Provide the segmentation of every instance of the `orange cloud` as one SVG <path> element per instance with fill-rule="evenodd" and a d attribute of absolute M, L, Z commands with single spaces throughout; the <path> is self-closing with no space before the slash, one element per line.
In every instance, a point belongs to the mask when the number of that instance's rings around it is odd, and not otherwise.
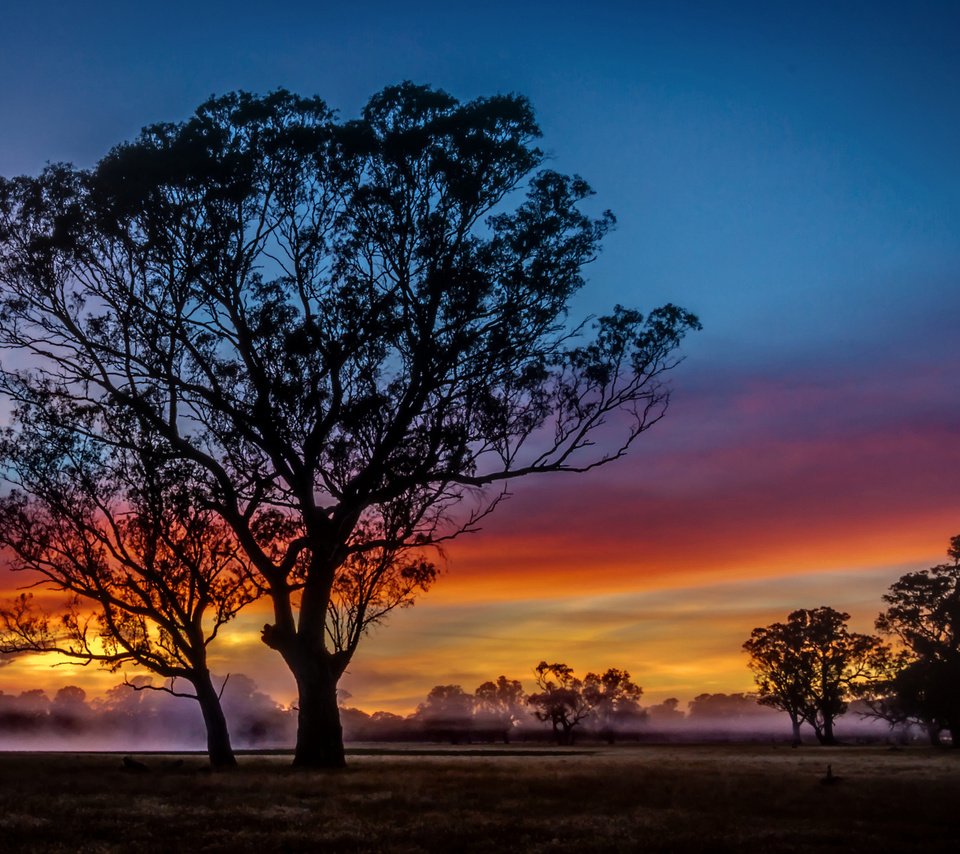
<path fill-rule="evenodd" d="M 669 695 L 687 699 L 703 691 L 746 691 L 752 682 L 739 646 L 752 628 L 782 618 L 792 609 L 827 604 L 852 612 L 859 630 L 870 630 L 885 588 L 903 572 L 937 563 L 960 518 L 960 449 L 955 440 L 957 419 L 943 385 L 946 374 L 925 374 L 914 382 L 887 377 L 896 394 L 872 374 L 827 381 L 699 378 L 699 393 L 684 392 L 665 423 L 648 433 L 628 459 L 583 476 L 559 475 L 521 483 L 480 533 L 458 539 L 446 548 L 446 574 L 415 608 L 396 613 L 363 644 L 343 683 L 360 708 L 410 712 L 434 684 L 458 683 L 468 690 L 501 673 L 530 682 L 531 668 L 542 658 L 567 662 L 581 672 L 615 666 L 629 668 L 653 702 Z M 294 683 L 278 656 L 259 641 L 259 628 L 271 617 L 265 602 L 242 614 L 211 650 L 214 671 L 246 673 L 283 703 L 294 700 Z M 0 670 L 0 690 L 79 684 L 94 692 L 119 681 L 120 676 L 72 668 L 49 669 L 45 659 L 19 658 Z"/>

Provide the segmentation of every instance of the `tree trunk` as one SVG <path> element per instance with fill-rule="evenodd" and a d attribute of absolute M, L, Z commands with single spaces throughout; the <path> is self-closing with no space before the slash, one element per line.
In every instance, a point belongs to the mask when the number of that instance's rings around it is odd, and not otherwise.
<path fill-rule="evenodd" d="M 950 733 L 952 742 L 951 746 L 954 750 L 960 748 L 960 724 L 954 721 L 950 721 L 948 725 L 948 730 Z"/>
<path fill-rule="evenodd" d="M 231 744 L 228 727 L 217 692 L 207 671 L 196 679 L 194 686 L 203 717 L 207 735 L 207 751 L 211 765 L 215 768 L 224 768 L 235 767 L 237 763 Z"/>
<path fill-rule="evenodd" d="M 297 683 L 299 708 L 296 744 L 293 763 L 295 767 L 323 769 L 340 769 L 346 765 L 337 693 L 337 684 L 350 657 L 346 652 L 332 653 L 325 646 L 325 626 L 332 582 L 339 562 L 328 556 L 338 550 L 322 540 L 310 544 L 313 553 L 300 603 L 299 620 L 295 624 L 288 588 L 285 582 L 270 592 L 274 602 L 276 624 L 263 627 L 262 641 L 280 653 Z"/>
<path fill-rule="evenodd" d="M 801 733 L 801 721 L 796 718 L 791 718 L 792 730 L 792 747 L 798 747 L 802 744 Z"/>
<path fill-rule="evenodd" d="M 342 731 L 336 693 L 338 677 L 332 669 L 327 654 L 304 662 L 295 675 L 299 691 L 299 710 L 297 740 L 293 765 L 297 767 L 341 769 L 346 765 Z"/>
<path fill-rule="evenodd" d="M 825 715 L 822 729 L 821 744 L 829 746 L 837 744 L 833 729 L 833 718 Z"/>

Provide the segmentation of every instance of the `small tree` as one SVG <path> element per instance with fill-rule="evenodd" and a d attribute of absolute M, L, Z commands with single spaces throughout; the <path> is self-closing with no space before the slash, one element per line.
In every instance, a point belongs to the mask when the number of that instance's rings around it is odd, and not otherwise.
<path fill-rule="evenodd" d="M 651 724 L 656 727 L 663 726 L 669 727 L 682 725 L 686 718 L 685 714 L 679 707 L 679 700 L 676 698 L 668 698 L 662 702 L 646 708 L 647 717 Z"/>
<path fill-rule="evenodd" d="M 791 720 L 794 744 L 800 744 L 800 725 L 805 720 L 812 726 L 821 744 L 835 744 L 834 720 L 845 711 L 853 685 L 869 672 L 870 661 L 880 644 L 876 637 L 849 632 L 846 625 L 849 615 L 824 606 L 810 610 L 801 609 L 790 614 L 786 623 L 775 623 L 767 627 L 754 629 L 743 648 L 750 656 L 750 663 L 759 691 L 759 703 L 787 712 Z"/>
<path fill-rule="evenodd" d="M 527 698 L 521 683 L 501 675 L 495 682 L 487 681 L 478 686 L 474 694 L 474 716 L 485 727 L 495 726 L 503 732 L 504 741 L 508 741 L 511 730 L 525 718 L 527 704 Z"/>
<path fill-rule="evenodd" d="M 610 668 L 602 674 L 588 673 L 583 682 L 583 691 L 597 724 L 597 730 L 611 745 L 615 740 L 617 733 L 636 726 L 647 717 L 639 704 L 644 690 L 631 680 L 629 672 L 615 668 Z"/>
<path fill-rule="evenodd" d="M 529 696 L 529 703 L 534 709 L 533 713 L 537 719 L 551 724 L 556 742 L 562 745 L 573 744 L 573 730 L 592 710 L 591 698 L 584 693 L 584 682 L 575 676 L 571 667 L 561 663 L 549 664 L 542 660 L 535 669 L 535 680 L 539 691 Z"/>
<path fill-rule="evenodd" d="M 425 701 L 418 706 L 414 718 L 429 732 L 456 742 L 471 729 L 474 710 L 474 698 L 458 685 L 438 685 L 431 689 Z"/>
<path fill-rule="evenodd" d="M 950 730 L 953 747 L 960 747 L 960 535 L 952 538 L 947 553 L 952 562 L 903 575 L 883 597 L 888 606 L 876 621 L 877 630 L 898 640 L 902 651 L 886 669 L 886 679 L 882 681 L 883 709 L 888 715 L 917 720 L 927 728 L 935 742 L 939 742 L 939 730 Z"/>
<path fill-rule="evenodd" d="M 769 708 L 758 704 L 758 698 L 754 695 L 742 693 L 702 693 L 691 700 L 688 705 L 689 719 L 699 722 L 707 720 L 735 720 L 742 721 L 755 718 L 759 715 L 771 715 Z"/>
<path fill-rule="evenodd" d="M 66 732 L 77 732 L 83 730 L 90 723 L 92 712 L 86 701 L 86 692 L 81 688 L 74 686 L 65 686 L 57 691 L 51 703 L 50 710 L 51 723 L 55 729 Z"/>
<path fill-rule="evenodd" d="M 205 722 L 210 763 L 219 767 L 236 764 L 220 699 L 207 665 L 207 648 L 219 631 L 258 592 L 232 534 L 213 513 L 194 505 L 192 465 L 149 451 L 150 442 L 139 442 L 137 454 L 110 445 L 110 433 L 86 440 L 83 419 L 63 423 L 64 410 L 21 404 L 13 418 L 20 429 L 0 440 L 0 455 L 6 476 L 17 487 L 0 500 L 0 541 L 12 553 L 11 570 L 28 574 L 34 585 L 72 595 L 58 618 L 36 607 L 31 595 L 23 594 L 1 611 L 0 650 L 7 653 L 38 652 L 57 653 L 82 662 L 98 662 L 114 671 L 128 663 L 139 665 L 171 681 L 158 689 L 181 695 L 174 685 L 180 678 L 192 686 Z M 148 682 L 131 684 L 136 691 L 155 687 Z"/>

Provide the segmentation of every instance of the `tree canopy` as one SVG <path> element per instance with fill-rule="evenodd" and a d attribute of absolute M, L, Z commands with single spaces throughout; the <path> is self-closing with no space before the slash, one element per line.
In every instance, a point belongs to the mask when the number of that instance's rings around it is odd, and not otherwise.
<path fill-rule="evenodd" d="M 68 594 L 57 617 L 37 607 L 30 592 L 0 607 L 0 652 L 54 652 L 82 663 L 97 662 L 114 670 L 130 662 L 170 680 L 167 690 L 174 693 L 176 679 L 191 684 L 207 725 L 209 757 L 215 766 L 235 764 L 223 713 L 207 664 L 207 649 L 227 622 L 259 594 L 249 565 L 231 532 L 214 513 L 194 504 L 194 467 L 185 461 L 166 458 L 146 436 L 130 449 L 110 442 L 111 433 L 98 432 L 98 441 L 88 441 L 89 426 L 74 418 L 64 422 L 61 409 L 21 403 L 13 417 L 14 425 L 0 437 L 0 465 L 14 489 L 0 498 L 0 544 L 8 548 L 8 568 L 29 575 L 28 587 Z M 115 427 L 128 439 L 136 426 L 124 421 Z"/>
<path fill-rule="evenodd" d="M 0 345 L 26 361 L 3 372 L 2 388 L 15 404 L 38 401 L 98 420 L 122 411 L 162 444 L 165 452 L 197 470 L 195 501 L 227 524 L 272 600 L 273 616 L 262 637 L 288 664 L 300 689 L 297 765 L 336 765 L 344 763 L 335 688 L 366 629 L 431 585 L 436 573 L 431 548 L 478 525 L 497 505 L 512 479 L 547 472 L 582 472 L 622 457 L 637 437 L 665 414 L 669 391 L 664 382 L 684 334 L 700 325 L 691 313 L 669 304 L 644 314 L 623 306 L 584 324 L 567 318 L 568 303 L 614 220 L 608 212 L 592 218 L 581 209 L 591 192 L 585 180 L 544 169 L 533 110 L 522 96 L 500 95 L 462 103 L 444 92 L 404 82 L 374 95 L 357 120 L 342 121 L 320 100 L 278 91 L 262 97 L 237 93 L 209 100 L 187 122 L 148 126 L 135 141 L 117 146 L 90 172 L 52 165 L 39 176 L 0 181 Z"/>
<path fill-rule="evenodd" d="M 487 681 L 478 686 L 474 694 L 474 713 L 479 720 L 487 725 L 499 727 L 507 739 L 512 728 L 527 719 L 527 696 L 520 681 L 501 675 L 494 681 Z"/>
<path fill-rule="evenodd" d="M 743 647 L 748 654 L 758 688 L 760 703 L 786 712 L 791 719 L 795 744 L 800 742 L 800 724 L 805 721 L 813 727 L 819 742 L 826 744 L 835 744 L 834 720 L 845 712 L 852 685 L 866 675 L 881 643 L 873 636 L 849 632 L 847 625 L 850 615 L 826 606 L 813 609 L 801 609 L 791 613 L 785 622 L 754 629 Z"/>
<path fill-rule="evenodd" d="M 647 716 L 640 706 L 643 689 L 634 683 L 628 671 L 617 668 L 609 668 L 601 674 L 588 673 L 584 679 L 583 689 L 591 708 L 591 713 L 596 721 L 601 734 L 612 744 L 618 732 L 629 728 L 633 728 Z"/>
<path fill-rule="evenodd" d="M 950 731 L 954 748 L 960 746 L 960 535 L 952 538 L 947 553 L 951 562 L 901 576 L 882 597 L 888 608 L 876 620 L 877 629 L 899 641 L 900 654 L 892 657 L 881 676 L 881 701 L 885 717 L 894 721 L 898 719 L 915 719 L 926 725 L 935 741 L 943 728 Z"/>
<path fill-rule="evenodd" d="M 572 744 L 576 728 L 587 718 L 594 717 L 599 732 L 612 744 L 618 730 L 634 727 L 646 717 L 638 704 L 644 690 L 632 681 L 629 672 L 616 668 L 610 668 L 601 674 L 589 673 L 582 679 L 576 676 L 572 668 L 565 664 L 541 661 L 534 670 L 536 685 L 539 690 L 527 698 L 537 720 L 551 723 L 556 741 L 560 744 Z"/>

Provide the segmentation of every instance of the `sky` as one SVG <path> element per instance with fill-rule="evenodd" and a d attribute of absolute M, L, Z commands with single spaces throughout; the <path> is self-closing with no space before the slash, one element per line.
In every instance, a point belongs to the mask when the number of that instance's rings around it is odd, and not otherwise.
<path fill-rule="evenodd" d="M 705 328 L 686 342 L 668 416 L 640 439 L 628 459 L 588 475 L 523 482 L 481 532 L 449 545 L 437 587 L 365 641 L 342 684 L 361 708 L 409 712 L 434 684 L 460 684 L 468 690 L 502 673 L 528 683 L 539 660 L 564 661 L 580 671 L 628 668 L 650 701 L 752 687 L 741 645 L 753 627 L 783 618 L 793 609 L 826 604 L 850 612 L 854 629 L 870 631 L 884 591 L 901 573 L 942 561 L 949 537 L 960 532 L 960 337 L 955 332 L 960 313 L 960 5 L 953 3 L 816 2 L 378 3 L 171 3 L 11 3 L 0 29 L 0 176 L 35 173 L 48 161 L 87 166 L 149 122 L 182 120 L 209 95 L 240 89 L 262 93 L 279 87 L 322 97 L 349 118 L 382 86 L 408 79 L 445 89 L 463 99 L 505 91 L 526 94 L 537 110 L 552 168 L 583 175 L 596 190 L 595 209 L 612 208 L 618 220 L 572 309 L 576 317 L 606 311 L 616 302 L 646 309 L 670 300 L 698 313 Z M 293 684 L 276 655 L 258 641 L 263 613 L 242 614 L 213 654 L 217 672 L 244 672 L 284 703 L 294 698 Z M 93 691 L 117 683 L 117 675 L 57 667 L 40 658 L 20 658 L 0 668 L 0 690 L 79 684 Z M 18 581 L 0 575 L 0 586 L 12 590 Z"/>

